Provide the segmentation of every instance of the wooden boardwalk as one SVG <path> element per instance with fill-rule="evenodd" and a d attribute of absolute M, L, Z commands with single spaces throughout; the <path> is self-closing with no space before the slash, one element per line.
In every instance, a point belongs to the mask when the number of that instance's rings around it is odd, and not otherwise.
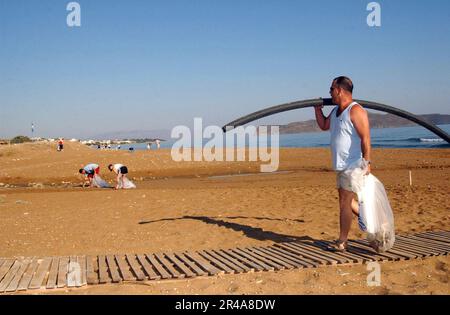
<path fill-rule="evenodd" d="M 450 251 L 450 231 L 439 231 L 435 232 L 425 232 L 412 235 L 397 235 L 395 245 L 390 251 L 383 253 L 374 252 L 365 240 L 350 240 L 348 252 L 341 253 L 326 250 L 330 242 L 320 240 L 285 242 L 263 247 L 255 246 L 230 249 L 170 252 L 113 255 L 48 257 L 10 258 L 0 258 L 0 293 L 5 293 L 28 290 L 67 288 L 109 283 L 118 283 L 126 281 L 150 281 L 168 279 L 179 279 L 222 274 L 243 273 L 253 271 L 273 271 L 287 269 L 312 268 L 325 265 L 361 264 L 372 261 L 397 261 L 434 256 L 447 255 Z"/>

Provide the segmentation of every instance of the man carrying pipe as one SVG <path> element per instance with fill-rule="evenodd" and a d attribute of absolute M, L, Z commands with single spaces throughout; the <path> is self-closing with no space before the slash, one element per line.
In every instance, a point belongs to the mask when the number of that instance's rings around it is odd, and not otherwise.
<path fill-rule="evenodd" d="M 353 82 L 347 77 L 341 76 L 333 80 L 330 89 L 330 94 L 332 98 L 333 104 L 337 104 L 328 117 L 325 117 L 322 111 L 323 105 L 315 106 L 315 114 L 318 125 L 323 130 L 330 130 L 331 134 L 331 145 L 333 169 L 337 172 L 337 186 L 339 194 L 340 220 L 340 233 L 339 238 L 334 245 L 334 250 L 343 251 L 347 250 L 347 242 L 352 220 L 352 212 L 358 216 L 358 204 L 355 200 L 354 195 L 351 188 L 350 179 L 344 172 L 351 164 L 362 158 L 368 163 L 368 175 L 371 171 L 370 165 L 371 145 L 369 121 L 366 110 L 359 104 L 353 100 Z"/>

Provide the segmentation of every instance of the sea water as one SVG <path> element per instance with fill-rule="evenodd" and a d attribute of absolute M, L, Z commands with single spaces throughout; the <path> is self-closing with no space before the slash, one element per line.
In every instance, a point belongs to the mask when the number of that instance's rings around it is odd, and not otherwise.
<path fill-rule="evenodd" d="M 441 139 L 436 135 L 421 126 L 408 127 L 371 129 L 371 139 L 372 147 L 377 148 L 450 148 L 450 144 Z M 318 132 L 291 134 L 282 134 L 279 139 L 280 147 L 293 148 L 320 147 L 329 147 L 330 143 L 330 134 L 327 130 L 326 132 Z M 126 144 L 121 145 L 121 150 L 128 150 L 132 148 L 136 150 L 147 150 L 147 143 L 136 143 L 134 144 Z M 161 142 L 161 148 L 170 148 L 178 139 L 170 139 Z M 449 134 L 450 134 L 450 124 L 437 126 Z M 153 143 L 152 150 L 157 149 Z M 209 140 L 204 140 L 204 144 Z M 114 145 L 112 149 L 117 148 Z"/>

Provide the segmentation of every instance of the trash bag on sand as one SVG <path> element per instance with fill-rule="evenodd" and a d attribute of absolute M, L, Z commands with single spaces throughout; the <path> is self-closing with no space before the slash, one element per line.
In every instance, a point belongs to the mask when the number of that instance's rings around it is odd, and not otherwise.
<path fill-rule="evenodd" d="M 103 188 L 110 188 L 109 184 L 100 177 L 99 175 L 95 174 L 92 180 L 92 184 L 94 187 Z"/>
<path fill-rule="evenodd" d="M 125 176 L 123 179 L 123 184 L 122 186 L 120 182 L 118 188 L 121 189 L 119 188 L 126 189 L 131 189 L 136 188 L 135 184 L 127 178 Z"/>
<path fill-rule="evenodd" d="M 395 241 L 394 220 L 393 214 L 386 192 L 382 183 L 372 174 L 366 175 L 368 165 L 366 161 L 360 159 L 348 168 L 345 172 L 350 177 L 352 190 L 358 195 L 359 213 L 358 223 L 361 230 L 367 233 L 367 239 L 373 248 L 378 252 L 383 252 L 391 249 Z"/>

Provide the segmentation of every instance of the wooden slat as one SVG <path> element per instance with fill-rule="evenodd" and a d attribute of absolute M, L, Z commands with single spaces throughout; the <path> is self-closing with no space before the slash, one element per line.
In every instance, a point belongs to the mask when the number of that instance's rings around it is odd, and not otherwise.
<path fill-rule="evenodd" d="M 405 257 L 388 251 L 382 253 L 383 255 L 384 256 L 389 257 L 390 260 L 396 261 L 405 260 Z M 353 242 L 357 243 L 363 246 L 369 247 L 371 246 L 367 243 L 365 243 L 360 240 L 354 240 Z"/>
<path fill-rule="evenodd" d="M 337 263 L 333 260 L 325 259 L 324 258 L 310 253 L 293 246 L 289 243 L 281 243 L 279 244 L 275 244 L 275 246 L 284 248 L 285 249 L 312 260 L 324 265 L 331 264 L 335 264 Z"/>
<path fill-rule="evenodd" d="M 108 270 L 108 267 L 106 263 L 106 258 L 104 255 L 100 255 L 101 256 L 98 256 L 99 275 L 99 283 L 101 284 L 106 283 L 110 283 L 111 281 Z"/>
<path fill-rule="evenodd" d="M 59 259 L 59 263 L 57 279 L 57 288 L 62 288 L 67 286 L 67 282 L 69 263 L 69 257 L 60 257 Z"/>
<path fill-rule="evenodd" d="M 432 232 L 428 232 L 428 233 L 439 237 L 444 240 L 450 241 L 450 234 L 448 232 L 440 231 L 430 231 Z"/>
<path fill-rule="evenodd" d="M 162 253 L 155 253 L 155 255 L 160 262 L 162 264 L 163 264 L 166 269 L 176 278 L 184 278 L 185 276 L 185 275 L 179 272 L 174 268 L 173 264 L 164 257 L 166 255 Z"/>
<path fill-rule="evenodd" d="M 147 257 L 152 265 L 153 265 L 160 275 L 161 278 L 164 279 L 172 278 L 172 275 L 167 272 L 166 270 L 152 254 L 147 254 Z"/>
<path fill-rule="evenodd" d="M 406 247 L 406 248 L 401 244 L 400 243 L 396 243 L 393 248 L 396 250 L 401 251 L 405 252 L 403 253 L 408 253 L 415 256 L 415 258 L 420 258 L 427 257 L 430 255 L 426 256 L 423 253 L 416 250 L 411 250 L 411 249 Z"/>
<path fill-rule="evenodd" d="M 354 244 L 352 244 L 348 246 L 347 251 L 348 252 L 352 254 L 357 255 L 361 257 L 364 257 L 367 261 L 371 262 L 372 261 L 381 261 L 382 259 L 380 256 L 376 255 L 376 253 L 372 248 L 359 246 Z"/>
<path fill-rule="evenodd" d="M 387 252 L 392 253 L 393 253 L 397 255 L 400 255 L 404 257 L 409 260 L 410 259 L 414 259 L 420 256 L 416 255 L 418 254 L 409 253 L 395 247 L 395 243 L 393 247 Z"/>
<path fill-rule="evenodd" d="M 412 253 L 406 252 L 398 248 L 395 248 L 395 244 L 394 243 L 394 247 L 382 254 L 388 253 L 386 254 L 392 254 L 396 256 L 402 257 L 407 260 L 412 259 L 419 257 L 418 255 Z M 366 240 L 358 240 L 358 244 L 359 243 L 366 246 L 367 247 L 371 248 L 371 251 L 375 252 L 374 251 L 370 246 L 369 242 Z"/>
<path fill-rule="evenodd" d="M 426 232 L 420 237 L 425 236 L 432 237 L 439 241 L 447 244 L 450 243 L 450 237 L 449 237 L 446 235 L 438 233 L 432 232 Z"/>
<path fill-rule="evenodd" d="M 394 247 L 400 249 L 401 249 L 404 251 L 415 253 L 419 255 L 419 257 L 428 257 L 433 256 L 433 254 L 425 250 L 423 250 L 417 247 L 418 246 L 413 246 L 409 244 L 405 244 L 405 243 L 399 240 L 395 243 Z"/>
<path fill-rule="evenodd" d="M 221 252 L 225 253 L 236 263 L 240 263 L 243 265 L 247 266 L 249 269 L 249 271 L 262 271 L 263 269 L 262 267 L 252 262 L 247 260 L 246 258 L 239 255 L 230 250 L 221 250 Z"/>
<path fill-rule="evenodd" d="M 199 251 L 198 254 L 205 258 L 207 260 L 211 263 L 215 265 L 217 268 L 222 270 L 226 272 L 225 273 L 233 274 L 235 271 L 231 268 L 230 268 L 220 260 L 211 255 L 210 252 L 203 250 L 205 251 Z"/>
<path fill-rule="evenodd" d="M 409 237 L 398 237 L 398 239 L 405 242 L 419 247 L 427 250 L 432 251 L 439 255 L 450 251 L 450 246 L 441 245 L 431 242 L 427 242 L 422 239 L 416 239 Z"/>
<path fill-rule="evenodd" d="M 396 243 L 412 249 L 416 251 L 420 251 L 426 255 L 432 256 L 436 256 L 440 254 L 446 250 L 439 250 L 432 247 L 426 247 L 416 242 L 399 238 L 397 236 Z"/>
<path fill-rule="evenodd" d="M 287 249 L 288 248 L 289 248 L 294 251 L 295 250 L 299 254 L 310 259 L 314 259 L 325 264 L 335 265 L 339 262 L 337 260 L 333 259 L 311 250 L 303 248 L 300 246 L 296 246 L 293 241 L 288 243 L 284 243 L 283 245 L 285 245 Z"/>
<path fill-rule="evenodd" d="M 446 243 L 444 242 L 431 239 L 425 237 L 421 237 L 413 235 L 410 235 L 406 236 L 401 236 L 409 239 L 413 239 L 419 241 L 420 241 L 427 244 L 432 244 L 443 248 L 447 250 L 450 250 L 450 243 Z"/>
<path fill-rule="evenodd" d="M 143 269 L 147 275 L 150 280 L 157 280 L 161 279 L 161 277 L 155 273 L 152 266 L 149 263 L 145 256 L 146 255 L 137 255 L 137 258 Z"/>
<path fill-rule="evenodd" d="M 38 268 L 32 279 L 28 288 L 31 289 L 40 289 L 42 286 L 45 278 L 49 269 L 52 259 L 47 257 L 47 258 L 42 259 Z"/>
<path fill-rule="evenodd" d="M 57 257 L 53 257 L 52 260 L 48 278 L 46 286 L 47 289 L 52 289 L 56 288 L 57 282 L 58 271 L 59 265 L 59 258 Z"/>
<path fill-rule="evenodd" d="M 293 257 L 290 257 L 280 251 L 272 251 L 271 248 L 263 247 L 252 247 L 252 249 L 254 248 L 261 252 L 262 252 L 270 256 L 276 257 L 280 260 L 287 264 L 295 267 L 296 268 L 303 268 L 306 266 L 305 265 L 296 260 L 295 261 Z"/>
<path fill-rule="evenodd" d="M 187 251 L 183 253 L 189 258 L 196 262 L 198 264 L 211 275 L 222 274 L 225 272 L 223 271 L 222 271 L 213 266 L 207 261 L 202 257 L 196 253 L 191 251 Z"/>
<path fill-rule="evenodd" d="M 288 244 L 302 250 L 303 250 L 310 254 L 312 254 L 319 258 L 325 259 L 331 263 L 333 265 L 335 265 L 339 263 L 346 263 L 348 260 L 348 258 L 340 258 L 342 257 L 336 258 L 336 257 L 334 252 L 323 250 L 319 248 L 311 246 L 301 242 L 292 242 Z"/>
<path fill-rule="evenodd" d="M 239 261 L 251 268 L 252 271 L 261 271 L 265 269 L 253 261 L 251 261 L 245 257 L 242 256 L 231 250 L 223 250 L 223 252 L 225 252 L 234 259 Z"/>
<path fill-rule="evenodd" d="M 23 264 L 22 263 L 20 260 L 15 260 L 12 266 L 8 271 L 7 273 L 0 282 L 0 293 L 3 293 L 16 276 Z"/>
<path fill-rule="evenodd" d="M 292 244 L 302 248 L 306 250 L 329 258 L 337 262 L 337 263 L 344 264 L 353 263 L 353 260 L 339 254 L 341 253 L 337 252 L 333 252 L 325 250 L 311 243 L 303 242 L 293 242 Z"/>
<path fill-rule="evenodd" d="M 439 244 L 443 244 L 447 245 L 450 244 L 450 243 L 445 240 L 441 240 L 443 239 L 441 238 L 440 237 L 429 234 L 421 234 L 420 237 L 426 239 L 432 240 L 441 243 Z"/>
<path fill-rule="evenodd" d="M 182 261 L 186 264 L 190 266 L 195 272 L 198 276 L 203 276 L 207 275 L 207 272 L 201 269 L 199 265 L 197 265 L 197 264 L 182 253 L 176 253 L 175 255 Z"/>
<path fill-rule="evenodd" d="M 450 251 L 450 245 L 447 245 L 430 240 L 425 239 L 416 237 L 414 236 L 397 236 L 397 239 L 404 240 L 411 243 L 416 244 L 422 247 L 428 248 L 432 248 L 440 252 L 445 252 Z"/>
<path fill-rule="evenodd" d="M 210 252 L 218 256 L 217 259 L 221 258 L 221 262 L 223 260 L 225 264 L 229 265 L 228 266 L 236 271 L 241 272 L 247 272 L 251 271 L 251 268 L 243 264 L 227 254 L 227 253 L 222 250 L 215 250 Z"/>
<path fill-rule="evenodd" d="M 306 268 L 314 267 L 318 267 L 320 264 L 316 261 L 314 261 L 299 255 L 282 247 L 272 246 L 270 246 L 266 248 L 266 250 L 282 255 L 285 257 L 295 261 L 302 265 Z"/>
<path fill-rule="evenodd" d="M 19 285 L 20 280 L 24 274 L 31 262 L 31 259 L 27 258 L 29 259 L 24 259 L 20 261 L 21 265 L 15 276 L 9 284 L 5 291 L 8 292 L 12 292 L 17 290 L 17 288 Z"/>
<path fill-rule="evenodd" d="M 136 259 L 135 255 L 131 254 L 127 254 L 126 257 L 127 260 L 133 272 L 136 276 L 136 279 L 142 281 L 142 280 L 146 280 L 146 277 L 143 271 L 141 270 L 140 265 L 136 260 Z"/>
<path fill-rule="evenodd" d="M 17 290 L 21 290 L 19 291 L 25 290 L 27 289 L 36 270 L 38 266 L 37 258 L 33 257 L 25 272 L 20 281 L 18 285 Z"/>
<path fill-rule="evenodd" d="M 275 255 L 281 259 L 299 268 L 315 267 L 315 265 L 310 263 L 303 260 L 302 260 L 293 254 L 279 247 L 258 247 L 259 250 L 265 252 L 269 254 Z"/>
<path fill-rule="evenodd" d="M 288 262 L 286 260 L 279 256 L 274 255 L 258 248 L 256 247 L 250 247 L 247 249 L 263 257 L 267 260 L 272 264 L 273 263 L 280 265 L 282 268 L 279 269 L 284 269 L 284 268 L 288 269 L 292 269 L 296 267 L 296 265 Z"/>
<path fill-rule="evenodd" d="M 357 255 L 358 254 L 351 253 L 347 251 L 343 252 L 340 252 L 339 255 L 343 256 L 348 258 L 355 263 L 358 264 L 365 263 L 363 262 L 369 261 L 366 257 Z M 324 250 L 328 250 L 329 246 L 330 248 L 330 243 L 328 243 L 324 241 L 317 241 L 316 239 L 315 244 L 318 248 L 319 247 Z"/>
<path fill-rule="evenodd" d="M 6 259 L 3 264 L 0 268 L 0 282 L 3 279 L 13 265 L 15 261 L 15 259 Z"/>
<path fill-rule="evenodd" d="M 445 244 L 449 244 L 450 240 L 449 240 L 444 236 L 436 234 L 434 234 L 430 232 L 423 232 L 416 236 L 420 236 L 422 238 L 430 238 L 436 241 L 437 241 L 441 242 Z"/>
<path fill-rule="evenodd" d="M 134 277 L 130 270 L 130 267 L 127 262 L 125 256 L 121 255 L 114 255 L 118 266 L 118 268 L 123 280 L 128 281 L 132 281 L 136 280 L 136 277 Z"/>
<path fill-rule="evenodd" d="M 270 256 L 264 253 L 262 253 L 255 249 L 253 251 L 250 247 L 241 248 L 237 248 L 251 256 L 255 257 L 259 261 L 271 268 L 273 268 L 276 270 L 282 270 L 286 268 L 287 268 L 284 263 L 282 264 L 278 263 L 275 259 L 270 259 Z M 262 267 L 266 268 L 265 266 Z"/>
<path fill-rule="evenodd" d="M 87 265 L 86 266 L 87 262 L 86 256 L 82 255 L 84 256 L 78 256 L 77 258 L 79 265 L 80 263 L 81 272 L 80 285 L 83 286 L 87 285 L 87 269 L 86 271 Z"/>
<path fill-rule="evenodd" d="M 5 292 L 11 292 L 16 291 L 19 284 L 19 282 L 25 272 L 31 261 L 31 259 L 22 259 L 24 260 L 20 260 L 20 267 L 18 271 L 16 273 L 14 277 L 6 288 Z"/>
<path fill-rule="evenodd" d="M 113 283 L 117 283 L 122 282 L 122 278 L 119 273 L 117 263 L 116 263 L 114 255 L 106 255 L 106 262 L 108 266 L 109 270 L 112 280 Z"/>
<path fill-rule="evenodd" d="M 246 250 L 242 248 L 236 248 L 232 250 L 237 253 L 238 253 L 248 259 L 255 262 L 265 270 L 268 271 L 281 270 L 282 268 L 283 267 L 277 264 L 276 268 L 271 264 L 260 256 Z"/>
<path fill-rule="evenodd" d="M 173 263 L 188 277 L 195 277 L 196 275 L 182 262 L 177 258 L 175 256 L 173 253 L 165 253 L 167 258 Z"/>
<path fill-rule="evenodd" d="M 98 269 L 98 265 L 97 256 L 87 256 L 86 259 L 86 280 L 88 285 L 97 284 L 99 283 L 99 279 L 98 277 L 99 273 L 95 271 L 96 266 L 97 264 L 97 271 Z"/>
<path fill-rule="evenodd" d="M 79 264 L 76 256 L 70 256 L 69 259 L 68 269 L 67 278 L 67 287 L 71 288 L 72 287 L 77 287 L 79 286 L 80 278 L 79 269 Z"/>
<path fill-rule="evenodd" d="M 364 252 L 380 261 L 387 260 L 392 260 L 392 259 L 389 255 L 385 255 L 382 253 L 378 253 L 372 248 L 368 245 L 365 245 L 351 240 L 348 241 L 349 247 L 357 248 Z"/>

